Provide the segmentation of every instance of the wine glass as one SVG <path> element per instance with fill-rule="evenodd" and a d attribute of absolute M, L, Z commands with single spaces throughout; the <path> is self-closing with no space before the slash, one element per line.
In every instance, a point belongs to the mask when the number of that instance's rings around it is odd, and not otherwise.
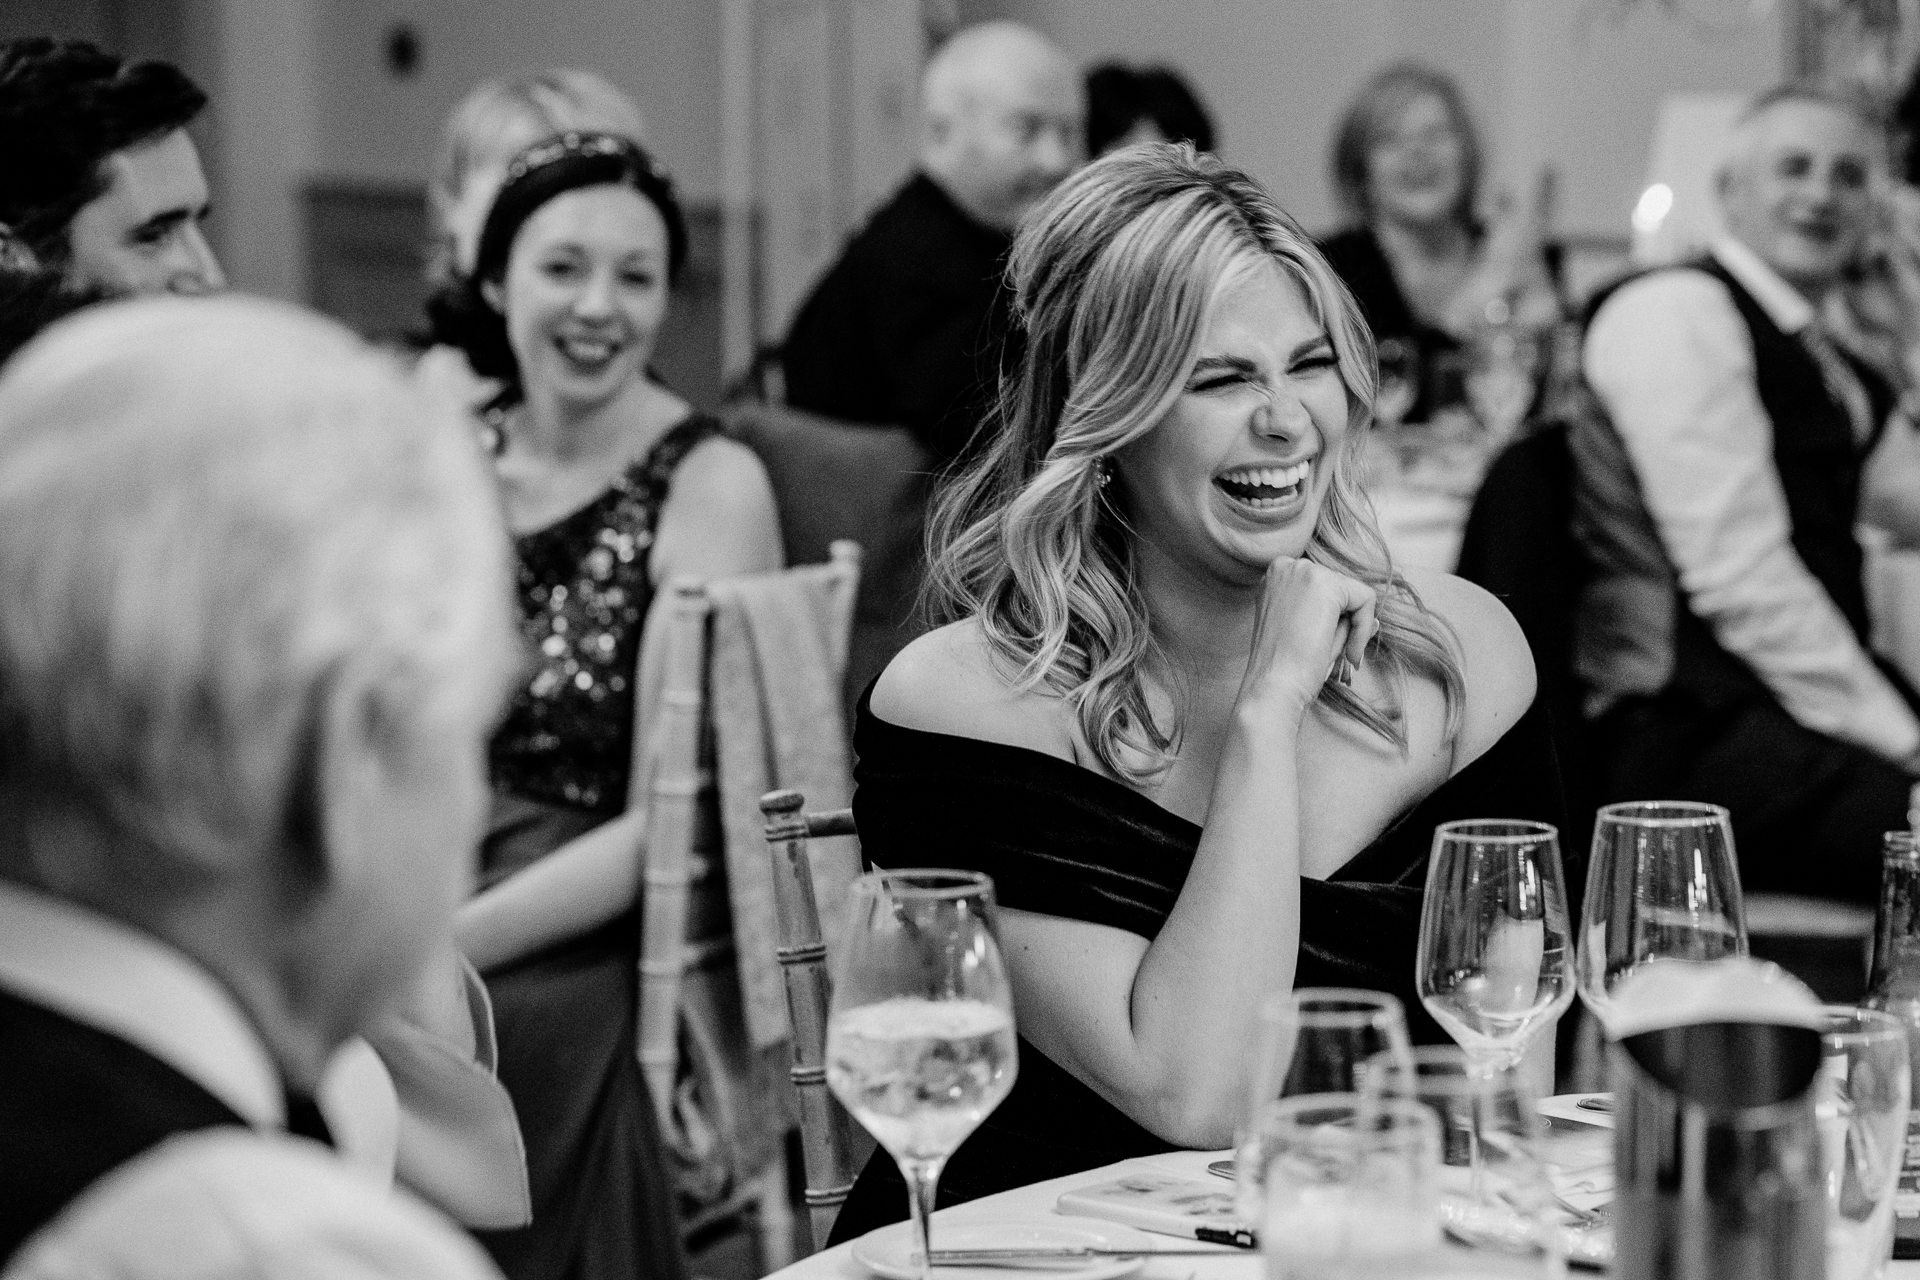
<path fill-rule="evenodd" d="M 1260 1008 L 1250 1093 L 1236 1144 L 1235 1170 L 1238 1208 L 1247 1221 L 1257 1221 L 1261 1200 L 1260 1171 L 1267 1160 L 1259 1141 L 1265 1115 L 1276 1100 L 1298 1095 L 1359 1092 L 1368 1064 L 1383 1052 L 1404 1060 L 1411 1050 L 1401 1001 L 1385 992 L 1344 988 L 1303 988 L 1269 997 Z"/>
<path fill-rule="evenodd" d="M 1420 381 L 1420 357 L 1418 347 L 1409 338 L 1381 338 L 1375 346 L 1378 375 L 1373 406 L 1374 420 L 1389 433 L 1399 428 L 1417 400 Z"/>
<path fill-rule="evenodd" d="M 1904 1025 L 1890 1014 L 1843 1006 L 1825 1007 L 1822 1041 L 1824 1071 L 1815 1108 L 1826 1154 L 1828 1214 L 1828 1280 L 1876 1280 L 1885 1274 L 1893 1247 L 1895 1198 L 1906 1137 L 1909 1096 L 1908 1043 Z"/>
<path fill-rule="evenodd" d="M 1016 1042 L 1010 989 L 992 923 L 993 887 L 989 876 L 950 869 L 869 872 L 854 883 L 846 953 L 835 979 L 827 1032 L 827 1081 L 835 1096 L 895 1159 L 908 1185 L 921 1280 L 931 1278 L 930 1221 L 938 1179 L 947 1159 L 1009 1092 L 1016 1077 Z"/>
<path fill-rule="evenodd" d="M 1719 806 L 1691 801 L 1645 801 L 1608 805 L 1598 812 L 1587 879 L 1579 957 L 1579 990 L 1583 1001 L 1605 1027 L 1610 1013 L 1610 992 L 1632 971 L 1654 959 L 1708 960 L 1748 954 L 1743 902 L 1728 810 Z"/>
<path fill-rule="evenodd" d="M 1517 1064 L 1533 1036 L 1556 1019 L 1572 1001 L 1574 990 L 1573 949 L 1556 828 L 1546 823 L 1515 820 L 1465 820 L 1442 824 L 1435 831 L 1423 904 L 1415 976 L 1423 1005 L 1468 1053 L 1490 1066 Z"/>
<path fill-rule="evenodd" d="M 1465 387 L 1467 398 L 1481 424 L 1496 443 L 1512 437 L 1525 419 L 1536 395 L 1539 359 L 1537 344 L 1532 335 L 1512 325 L 1499 325 L 1479 332 L 1469 347 Z"/>

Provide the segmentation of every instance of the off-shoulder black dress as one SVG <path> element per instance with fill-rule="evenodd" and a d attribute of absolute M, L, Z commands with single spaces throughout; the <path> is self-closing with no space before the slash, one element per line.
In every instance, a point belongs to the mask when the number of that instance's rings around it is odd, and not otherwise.
<path fill-rule="evenodd" d="M 876 866 L 948 866 L 991 874 L 1001 906 L 1118 927 L 1152 940 L 1170 913 L 1191 867 L 1203 829 L 1119 783 L 1059 758 L 1028 749 L 894 726 L 871 713 L 868 693 L 858 705 L 854 809 L 864 854 Z M 1414 960 L 1430 844 L 1436 824 L 1462 818 L 1514 818 L 1563 823 L 1560 780 L 1544 709 L 1537 701 L 1494 745 L 1461 769 L 1325 881 L 1303 880 L 1297 986 L 1349 986 L 1387 991 L 1402 999 L 1415 1043 L 1447 1042 L 1447 1036 L 1424 1011 L 1414 986 Z M 1010 1095 L 951 1159 L 940 1181 L 940 1204 L 949 1204 L 1171 1148 L 1021 1038 L 1018 1079 Z M 879 1150 L 861 1174 L 833 1230 L 835 1242 L 907 1216 L 906 1189 L 889 1155 Z"/>

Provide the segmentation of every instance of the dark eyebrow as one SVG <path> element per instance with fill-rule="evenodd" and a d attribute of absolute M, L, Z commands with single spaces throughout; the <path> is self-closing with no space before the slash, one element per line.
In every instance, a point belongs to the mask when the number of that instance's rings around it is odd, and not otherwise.
<path fill-rule="evenodd" d="M 166 232 L 195 218 L 195 211 L 185 207 L 180 207 L 163 211 L 152 216 L 134 227 L 128 234 L 130 238 L 144 238 Z"/>
<path fill-rule="evenodd" d="M 203 203 L 196 206 L 183 205 L 160 211 L 134 227 L 127 234 L 130 239 L 156 236 L 188 222 L 203 222 L 212 212 L 210 203 Z"/>

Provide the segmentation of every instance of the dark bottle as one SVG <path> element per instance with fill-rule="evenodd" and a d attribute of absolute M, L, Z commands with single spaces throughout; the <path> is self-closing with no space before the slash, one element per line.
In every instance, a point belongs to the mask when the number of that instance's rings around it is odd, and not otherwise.
<path fill-rule="evenodd" d="M 1920 1070 L 1920 846 L 1910 831 L 1887 832 L 1883 841 L 1883 878 L 1876 922 L 1867 1007 L 1886 1011 L 1900 1019 L 1907 1028 L 1910 1064 Z M 1920 1258 L 1920 1075 L 1916 1075 L 1916 1092 L 1909 1115 L 1901 1173 L 1895 1200 L 1895 1258 Z"/>

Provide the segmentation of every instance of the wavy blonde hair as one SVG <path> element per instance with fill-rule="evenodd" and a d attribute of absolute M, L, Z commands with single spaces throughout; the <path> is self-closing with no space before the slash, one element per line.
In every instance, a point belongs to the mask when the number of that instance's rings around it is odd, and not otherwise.
<path fill-rule="evenodd" d="M 973 617 L 1021 690 L 1042 688 L 1068 700 L 1101 764 L 1115 775 L 1144 781 L 1171 764 L 1182 726 L 1155 722 L 1142 673 L 1160 658 L 1137 577 L 1133 538 L 1124 508 L 1098 484 L 1109 458 L 1159 425 L 1185 388 L 1214 302 L 1260 264 L 1271 264 L 1300 285 L 1330 337 L 1350 406 L 1349 431 L 1331 459 L 1331 478 L 1305 558 L 1375 587 L 1379 625 L 1372 652 L 1397 678 L 1419 673 L 1442 685 L 1452 734 L 1464 692 L 1454 634 L 1394 571 L 1355 473 L 1377 379 L 1373 343 L 1351 296 L 1303 231 L 1248 176 L 1185 144 L 1126 148 L 1090 164 L 1051 193 L 1016 237 L 1008 269 L 1025 346 L 1003 374 L 987 449 L 946 486 L 931 517 L 926 604 L 937 623 Z M 1318 700 L 1405 749 L 1403 724 L 1330 680 Z"/>

